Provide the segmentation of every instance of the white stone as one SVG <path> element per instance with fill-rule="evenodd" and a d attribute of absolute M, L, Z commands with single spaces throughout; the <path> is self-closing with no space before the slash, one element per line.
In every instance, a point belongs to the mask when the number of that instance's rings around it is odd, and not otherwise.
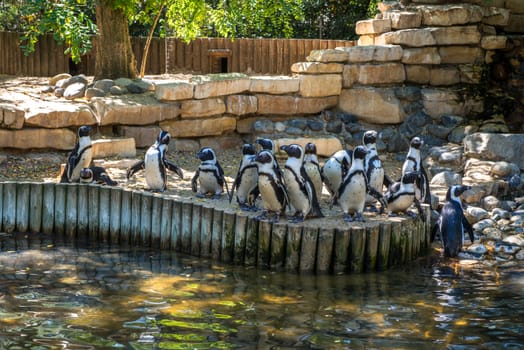
<path fill-rule="evenodd" d="M 220 115 L 226 112 L 226 106 L 223 99 L 219 97 L 215 97 L 217 98 L 213 98 L 194 100 L 190 100 L 182 101 L 181 104 L 180 111 L 182 118 L 206 117 Z"/>
<path fill-rule="evenodd" d="M 28 150 L 31 149 L 53 149 L 70 151 L 75 145 L 77 137 L 75 132 L 64 128 L 60 129 L 28 128 L 27 129 L 13 130 L 0 129 L 0 148 L 11 148 Z"/>
<path fill-rule="evenodd" d="M 507 38 L 506 36 L 498 35 L 490 35 L 486 36 L 483 36 L 481 40 L 481 47 L 486 50 L 493 50 L 502 49 L 506 48 L 507 42 Z"/>
<path fill-rule="evenodd" d="M 365 64 L 359 65 L 359 73 L 358 82 L 364 85 L 385 84 L 404 83 L 406 75 L 405 74 L 404 65 L 400 63 L 380 63 L 378 64 Z"/>
<path fill-rule="evenodd" d="M 291 70 L 293 73 L 312 74 L 324 74 L 337 73 L 341 73 L 343 69 L 343 63 L 332 63 L 310 62 L 299 62 L 295 63 L 291 66 Z"/>
<path fill-rule="evenodd" d="M 285 94 L 298 92 L 300 84 L 300 80 L 296 77 L 282 76 L 253 76 L 249 78 L 251 82 L 250 86 L 249 91 L 255 93 L 280 94 Z"/>
<path fill-rule="evenodd" d="M 398 11 L 389 11 L 384 13 L 383 14 L 383 18 L 390 19 L 391 21 L 391 28 L 394 30 L 413 28 L 417 28 L 421 26 L 422 16 L 420 12 Z"/>
<path fill-rule="evenodd" d="M 451 5 L 434 5 L 436 6 L 426 5 L 417 7 L 422 14 L 422 24 L 426 26 L 444 26 L 461 25 L 471 23 L 477 23 L 482 20 L 483 14 L 481 7 L 475 5 L 461 4 L 453 4 Z"/>
<path fill-rule="evenodd" d="M 231 95 L 226 97 L 226 112 L 231 114 L 238 115 L 243 115 L 256 113 L 257 109 L 257 100 L 256 96 L 248 95 Z"/>
<path fill-rule="evenodd" d="M 362 20 L 356 22 L 355 31 L 357 35 L 376 34 L 384 33 L 391 31 L 391 19 L 370 19 L 368 20 Z"/>
<path fill-rule="evenodd" d="M 118 139 L 98 139 L 92 141 L 93 158 L 103 158 L 116 156 L 121 157 L 136 157 L 136 146 L 134 138 L 120 138 Z"/>
<path fill-rule="evenodd" d="M 278 149 L 281 145 L 298 144 L 304 147 L 309 141 L 315 144 L 317 148 L 317 155 L 324 157 L 328 157 L 337 151 L 343 148 L 341 141 L 335 137 L 325 137 L 321 138 L 282 138 L 274 140 Z"/>
<path fill-rule="evenodd" d="M 300 84 L 299 93 L 302 97 L 314 97 L 337 96 L 339 95 L 342 88 L 342 76 L 339 74 L 322 74 L 320 75 L 299 75 Z"/>
<path fill-rule="evenodd" d="M 191 82 L 195 84 L 194 89 L 194 99 L 202 99 L 242 93 L 248 91 L 251 83 L 249 78 L 246 75 L 238 73 L 231 73 L 229 74 L 210 74 L 203 76 L 199 76 L 191 78 Z"/>
<path fill-rule="evenodd" d="M 477 26 L 453 26 L 451 27 L 444 27 L 428 28 L 428 29 L 436 40 L 436 44 L 440 46 L 443 45 L 476 45 L 480 42 L 481 38 L 481 34 Z"/>
<path fill-rule="evenodd" d="M 189 99 L 193 98 L 194 85 L 190 83 L 182 81 L 177 82 L 170 82 L 164 83 L 164 82 L 156 84 L 155 95 L 156 99 L 163 101 L 175 101 Z"/>
<path fill-rule="evenodd" d="M 437 44 L 436 40 L 432 34 L 431 29 L 427 28 L 422 28 L 420 29 L 406 29 L 393 32 L 389 32 L 381 35 L 376 39 L 387 44 L 392 44 L 411 47 L 434 46 Z"/>
<path fill-rule="evenodd" d="M 340 96 L 339 107 L 342 111 L 356 115 L 360 122 L 378 124 L 397 124 L 402 122 L 405 116 L 402 104 L 396 96 L 392 88 L 384 88 L 358 87 L 360 88 L 343 89 Z M 366 100 L 366 104 L 361 102 Z"/>
<path fill-rule="evenodd" d="M 441 61 L 439 53 L 437 47 L 425 47 L 421 48 L 406 48 L 403 50 L 402 63 L 407 64 L 427 64 L 438 65 Z"/>
<path fill-rule="evenodd" d="M 379 62 L 392 61 L 398 61 L 402 58 L 403 50 L 401 46 L 397 45 L 369 45 L 367 46 L 356 46 L 343 48 L 348 54 L 348 62 L 351 63 Z"/>
<path fill-rule="evenodd" d="M 312 62 L 347 62 L 347 54 L 345 51 L 336 49 L 323 49 L 321 50 L 312 50 L 306 58 L 307 61 Z"/>

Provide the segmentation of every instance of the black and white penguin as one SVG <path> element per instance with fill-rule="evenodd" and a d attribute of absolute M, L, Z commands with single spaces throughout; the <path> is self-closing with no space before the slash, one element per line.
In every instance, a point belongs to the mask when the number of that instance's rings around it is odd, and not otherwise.
<path fill-rule="evenodd" d="M 364 169 L 364 162 L 367 152 L 366 148 L 363 146 L 358 146 L 353 150 L 351 166 L 338 190 L 338 191 L 334 199 L 337 199 L 344 213 L 344 219 L 347 223 L 353 221 L 353 214 L 357 221 L 364 221 L 363 214 L 367 194 L 371 194 L 380 201 L 383 210 L 385 206 L 382 195 L 373 188 L 369 186 Z"/>
<path fill-rule="evenodd" d="M 321 168 L 321 172 L 324 183 L 327 189 L 331 196 L 332 201 L 336 195 L 341 184 L 351 165 L 351 161 L 352 153 L 350 150 L 339 150 L 329 157 Z"/>
<path fill-rule="evenodd" d="M 216 199 L 220 197 L 224 189 L 224 184 L 229 197 L 229 192 L 225 178 L 224 172 L 219 162 L 213 149 L 209 147 L 203 147 L 197 154 L 197 158 L 200 159 L 201 163 L 197 169 L 191 181 L 192 191 L 196 193 L 200 187 L 197 197 L 201 197 L 211 196 Z"/>
<path fill-rule="evenodd" d="M 441 211 L 439 218 L 432 230 L 431 235 L 431 242 L 433 242 L 437 231 L 439 232 L 444 251 L 444 256 L 449 257 L 456 257 L 461 250 L 464 243 L 464 233 L 467 232 L 472 243 L 474 242 L 474 236 L 472 227 L 464 215 L 460 196 L 466 191 L 471 189 L 471 186 L 457 185 L 453 185 L 448 190 L 446 194 L 446 202 Z"/>
<path fill-rule="evenodd" d="M 100 166 L 92 166 L 88 168 L 83 168 L 80 172 L 80 183 L 94 183 L 106 185 L 111 186 L 115 186 L 118 184 L 116 181 L 112 180 L 110 176 L 109 176 L 104 168 Z"/>
<path fill-rule="evenodd" d="M 254 145 L 250 144 L 243 144 L 242 151 L 243 156 L 240 163 L 238 171 L 231 189 L 229 201 L 231 202 L 236 189 L 236 198 L 241 210 L 249 211 L 253 210 L 257 210 L 255 202 L 259 194 L 258 185 L 258 175 L 257 166 L 254 162 L 256 151 Z"/>
<path fill-rule="evenodd" d="M 384 180 L 385 176 L 384 168 L 382 167 L 382 163 L 378 155 L 376 143 L 377 142 L 378 134 L 376 130 L 369 130 L 364 133 L 363 138 L 363 144 L 366 148 L 368 152 L 366 155 L 364 162 L 364 168 L 370 188 L 371 186 L 376 192 L 383 193 Z M 366 204 L 371 205 L 376 202 L 376 198 L 368 194 L 366 197 Z"/>
<path fill-rule="evenodd" d="M 317 146 L 313 143 L 310 142 L 305 145 L 304 153 L 305 152 L 304 160 L 303 164 L 306 172 L 314 186 L 317 198 L 320 201 L 322 195 L 323 183 L 322 174 L 317 155 Z"/>
<path fill-rule="evenodd" d="M 255 142 L 261 146 L 262 150 L 266 150 L 270 152 L 273 156 L 274 162 L 273 166 L 276 174 L 279 178 L 280 181 L 284 181 L 282 179 L 283 174 L 275 155 L 276 151 L 276 146 L 273 140 L 266 138 L 257 138 Z"/>
<path fill-rule="evenodd" d="M 272 222 L 278 222 L 281 214 L 283 215 L 289 202 L 285 186 L 279 178 L 275 171 L 274 164 L 274 156 L 269 150 L 261 150 L 256 156 L 254 160 L 257 165 L 258 173 L 258 185 L 262 201 L 263 211 L 260 215 L 255 218 L 258 220 L 268 220 L 268 214 L 272 212 L 273 216 L 270 220 Z"/>
<path fill-rule="evenodd" d="M 183 171 L 173 163 L 167 160 L 166 154 L 170 140 L 169 132 L 161 130 L 154 144 L 146 151 L 144 160 L 138 161 L 127 170 L 126 176 L 128 180 L 139 170 L 145 170 L 145 180 L 149 190 L 162 192 L 167 189 L 167 176 L 166 169 L 175 172 L 183 180 Z"/>
<path fill-rule="evenodd" d="M 303 222 L 306 217 L 323 217 L 317 197 L 314 185 L 306 172 L 304 165 L 304 151 L 301 145 L 295 144 L 283 145 L 279 148 L 284 151 L 288 156 L 283 169 L 283 173 L 284 181 L 290 204 L 294 208 L 295 212 L 294 216 L 289 219 L 293 222 Z"/>
<path fill-rule="evenodd" d="M 402 180 L 391 185 L 386 193 L 385 192 L 384 198 L 386 202 L 388 214 L 391 216 L 401 213 L 411 214 L 406 210 L 414 203 L 423 220 L 425 219 L 420 203 L 416 196 L 415 189 L 415 184 L 420 176 L 420 172 L 408 172 L 402 176 L 401 179 Z"/>
<path fill-rule="evenodd" d="M 82 126 L 77 130 L 78 140 L 74 148 L 70 153 L 61 176 L 61 183 L 79 182 L 80 178 L 80 171 L 84 168 L 90 167 L 92 160 L 92 142 L 90 136 L 92 129 L 90 126 Z"/>
<path fill-rule="evenodd" d="M 429 179 L 426 172 L 421 159 L 421 148 L 423 145 L 423 141 L 418 137 L 414 137 L 410 143 L 410 147 L 405 160 L 402 167 L 402 176 L 408 172 L 419 172 L 420 174 L 415 187 L 417 198 L 422 202 L 431 205 L 431 197 L 429 183 Z"/>

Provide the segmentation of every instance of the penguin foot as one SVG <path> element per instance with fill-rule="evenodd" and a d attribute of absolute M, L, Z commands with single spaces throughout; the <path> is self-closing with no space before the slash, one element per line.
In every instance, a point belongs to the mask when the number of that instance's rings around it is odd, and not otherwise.
<path fill-rule="evenodd" d="M 271 220 L 268 221 L 271 223 L 277 223 L 280 219 L 280 218 L 279 214 L 275 214 Z"/>
<path fill-rule="evenodd" d="M 364 222 L 365 221 L 362 215 L 362 213 L 357 213 L 356 216 L 355 221 L 362 222 Z"/>
<path fill-rule="evenodd" d="M 410 218 L 416 219 L 418 216 L 419 215 L 413 212 L 409 212 L 409 210 L 406 214 L 408 215 L 406 216 L 412 217 Z"/>
<path fill-rule="evenodd" d="M 267 220 L 267 216 L 268 212 L 267 211 L 263 211 L 261 214 L 255 217 L 255 220 L 262 221 Z"/>
<path fill-rule="evenodd" d="M 398 217 L 399 215 L 393 212 L 389 212 L 388 215 L 388 217 Z"/>
<path fill-rule="evenodd" d="M 344 221 L 347 222 L 352 222 L 353 220 L 352 216 L 346 213 L 344 215 Z"/>
<path fill-rule="evenodd" d="M 294 223 L 300 223 L 304 222 L 304 216 L 300 214 L 298 215 L 290 216 L 288 219 L 289 222 Z"/>
<path fill-rule="evenodd" d="M 220 199 L 221 197 L 221 193 L 217 193 L 219 194 L 215 194 L 210 198 L 215 199 Z"/>
<path fill-rule="evenodd" d="M 377 213 L 378 211 L 378 209 L 374 206 L 370 206 L 366 208 L 366 210 L 372 213 Z"/>
<path fill-rule="evenodd" d="M 206 198 L 206 195 L 202 193 L 197 193 L 196 196 L 198 198 Z"/>
<path fill-rule="evenodd" d="M 239 204 L 240 209 L 243 211 L 253 211 L 253 208 L 250 206 L 246 204 Z"/>

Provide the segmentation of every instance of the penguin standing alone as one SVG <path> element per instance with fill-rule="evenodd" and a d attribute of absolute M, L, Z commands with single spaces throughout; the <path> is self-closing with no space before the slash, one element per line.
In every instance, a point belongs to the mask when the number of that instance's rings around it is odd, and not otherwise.
<path fill-rule="evenodd" d="M 472 243 L 474 242 L 474 236 L 472 227 L 464 215 L 460 195 L 471 188 L 470 186 L 458 185 L 453 185 L 448 190 L 446 194 L 446 202 L 442 209 L 438 220 L 431 232 L 431 242 L 433 242 L 437 231 L 440 231 L 440 236 L 444 251 L 444 256 L 449 257 L 456 257 L 461 250 L 464 243 L 464 233 L 467 232 Z"/>
<path fill-rule="evenodd" d="M 170 140 L 170 136 L 167 131 L 161 130 L 155 142 L 146 152 L 144 160 L 138 161 L 127 170 L 126 175 L 128 181 L 138 170 L 145 170 L 145 180 L 149 190 L 162 192 L 167 189 L 167 176 L 166 169 L 175 172 L 183 180 L 183 171 L 173 163 L 166 159 L 166 154 Z"/>
<path fill-rule="evenodd" d="M 280 149 L 286 152 L 288 156 L 283 171 L 283 176 L 290 204 L 295 209 L 295 215 L 289 220 L 293 222 L 302 222 L 307 216 L 316 217 L 323 217 L 316 194 L 314 186 L 306 172 L 304 166 L 304 150 L 300 145 L 295 144 L 281 146 Z"/>
<path fill-rule="evenodd" d="M 422 163 L 421 156 L 421 148 L 424 142 L 418 137 L 414 137 L 411 141 L 409 150 L 405 160 L 402 167 L 402 176 L 408 172 L 419 172 L 420 175 L 415 187 L 417 198 L 423 203 L 431 205 L 431 197 L 429 183 L 429 179 Z"/>
<path fill-rule="evenodd" d="M 326 161 L 321 169 L 321 173 L 325 184 L 328 191 L 331 195 L 331 199 L 335 198 L 342 181 L 351 165 L 351 159 L 352 155 L 351 151 L 347 150 L 339 150 L 332 155 Z M 333 203 L 336 204 L 336 201 Z"/>
<path fill-rule="evenodd" d="M 230 193 L 229 201 L 231 202 L 236 189 L 236 198 L 241 210 L 251 211 L 252 210 L 256 210 L 255 202 L 259 194 L 258 185 L 258 176 L 257 167 L 254 161 L 256 152 L 255 147 L 251 144 L 243 144 L 242 151 L 243 157 L 240 163 L 239 168 Z"/>
<path fill-rule="evenodd" d="M 363 138 L 363 144 L 366 148 L 368 152 L 364 161 L 364 168 L 368 180 L 369 186 L 379 193 L 383 193 L 383 187 L 386 177 L 382 163 L 378 155 L 376 143 L 378 135 L 377 131 L 373 130 L 369 130 L 364 133 Z M 376 199 L 372 196 L 368 194 L 366 197 L 366 204 L 371 205 L 376 202 Z M 386 180 L 387 184 L 392 181 Z"/>
<path fill-rule="evenodd" d="M 288 203 L 288 198 L 285 186 L 284 185 L 275 171 L 274 164 L 275 160 L 273 154 L 267 150 L 261 150 L 256 156 L 254 160 L 257 165 L 258 173 L 258 185 L 262 201 L 263 211 L 260 215 L 255 218 L 258 220 L 267 220 L 269 212 L 273 214 L 273 218 L 269 221 L 274 222 L 278 222 L 281 215 L 285 214 L 285 209 Z"/>
<path fill-rule="evenodd" d="M 80 172 L 83 168 L 87 168 L 91 165 L 92 159 L 92 142 L 90 136 L 92 129 L 90 126 L 81 126 L 77 133 L 79 138 L 74 148 L 69 155 L 63 171 L 61 175 L 60 183 L 77 182 L 80 180 Z"/>
<path fill-rule="evenodd" d="M 197 158 L 200 159 L 201 163 L 195 173 L 191 181 L 192 191 L 196 193 L 200 184 L 200 190 L 197 196 L 201 198 L 210 195 L 217 200 L 223 194 L 224 184 L 229 197 L 229 192 L 225 178 L 224 172 L 219 162 L 213 149 L 209 147 L 203 147 L 197 154 Z"/>
<path fill-rule="evenodd" d="M 379 200 L 381 204 L 381 210 L 386 206 L 381 193 L 370 187 L 367 181 L 367 177 L 364 170 L 364 160 L 368 150 L 363 146 L 358 146 L 353 150 L 351 166 L 342 183 L 339 188 L 334 200 L 338 199 L 338 201 L 344 213 L 344 219 L 347 223 L 353 221 L 353 217 L 349 213 L 355 215 L 356 221 L 364 221 L 362 214 L 365 206 L 366 195 L 369 193 Z"/>
<path fill-rule="evenodd" d="M 416 196 L 415 189 L 415 184 L 420 176 L 420 172 L 408 172 L 401 177 L 401 181 L 391 185 L 384 196 L 387 205 L 388 215 L 393 216 L 397 214 L 397 213 L 406 212 L 409 207 L 414 203 L 423 220 L 425 219 L 420 203 Z"/>
<path fill-rule="evenodd" d="M 303 162 L 305 170 L 313 185 L 315 189 L 317 200 L 320 201 L 322 193 L 323 185 L 323 181 L 318 159 L 317 154 L 317 149 L 314 143 L 309 142 L 305 146 L 304 152 L 305 150 L 304 162 Z"/>

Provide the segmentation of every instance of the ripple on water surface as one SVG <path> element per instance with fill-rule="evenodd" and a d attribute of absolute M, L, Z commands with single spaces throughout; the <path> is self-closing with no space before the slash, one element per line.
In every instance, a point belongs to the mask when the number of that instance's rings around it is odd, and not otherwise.
<path fill-rule="evenodd" d="M 3 239 L 0 253 L 0 349 L 36 349 L 169 349 L 292 348 L 331 349 L 360 348 L 435 349 L 450 348 L 459 349 L 494 348 L 524 349 L 524 268 L 497 270 L 475 265 L 462 266 L 454 261 L 430 258 L 384 272 L 355 275 L 302 275 L 234 267 L 169 252 L 159 252 L 154 250 L 56 242 L 41 236 L 31 238 Z"/>

